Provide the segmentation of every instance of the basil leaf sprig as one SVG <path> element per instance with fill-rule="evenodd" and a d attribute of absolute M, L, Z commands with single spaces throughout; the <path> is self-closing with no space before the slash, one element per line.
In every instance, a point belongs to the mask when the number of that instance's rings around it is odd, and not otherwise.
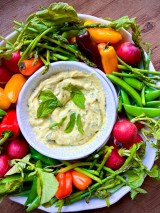
<path fill-rule="evenodd" d="M 67 86 L 62 88 L 70 92 L 72 101 L 75 102 L 73 103 L 79 107 L 79 108 L 84 109 L 85 107 L 85 97 L 83 93 L 80 89 L 80 88 L 71 84 L 70 84 Z"/>
<path fill-rule="evenodd" d="M 70 116 L 70 120 L 67 125 L 65 129 L 65 133 L 69 133 L 72 132 L 73 129 L 76 123 L 79 132 L 82 134 L 84 134 L 83 125 L 82 127 L 81 117 L 79 113 L 76 118 L 76 113 L 72 113 Z"/>
<path fill-rule="evenodd" d="M 45 117 L 46 116 L 51 113 L 58 107 L 62 107 L 62 104 L 58 99 L 52 92 L 53 91 L 47 90 L 42 90 L 38 98 L 40 103 L 40 104 L 37 111 L 37 118 Z"/>
<path fill-rule="evenodd" d="M 64 117 L 58 122 L 52 124 L 48 127 L 51 129 L 55 127 L 59 127 L 62 126 L 67 117 L 66 115 L 65 117 Z"/>

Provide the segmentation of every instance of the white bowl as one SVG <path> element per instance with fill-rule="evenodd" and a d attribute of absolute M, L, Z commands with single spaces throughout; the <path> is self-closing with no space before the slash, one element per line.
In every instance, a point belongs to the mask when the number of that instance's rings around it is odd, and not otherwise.
<path fill-rule="evenodd" d="M 81 62 L 73 62 L 69 61 L 65 62 L 56 62 L 51 64 L 47 73 L 43 75 L 42 74 L 43 67 L 41 68 L 28 79 L 20 93 L 17 106 L 17 116 L 19 125 L 22 133 L 25 138 L 31 146 L 41 153 L 49 157 L 62 160 L 70 160 L 82 158 L 92 153 L 104 145 L 107 141 L 109 137 L 116 119 L 116 105 L 115 94 L 113 92 L 113 88 L 111 89 L 110 83 L 103 78 L 96 69 L 94 69 Z M 28 100 L 32 93 L 34 89 L 38 86 L 40 82 L 48 78 L 54 74 L 64 71 L 72 71 L 76 70 L 88 73 L 88 74 L 95 73 L 95 77 L 97 77 L 100 81 L 102 86 L 105 93 L 106 103 L 106 113 L 107 119 L 106 117 L 107 122 L 105 123 L 104 127 L 100 132 L 95 139 L 88 143 L 76 146 L 58 146 L 50 147 L 40 141 L 37 140 L 33 128 L 29 122 L 28 105 Z"/>

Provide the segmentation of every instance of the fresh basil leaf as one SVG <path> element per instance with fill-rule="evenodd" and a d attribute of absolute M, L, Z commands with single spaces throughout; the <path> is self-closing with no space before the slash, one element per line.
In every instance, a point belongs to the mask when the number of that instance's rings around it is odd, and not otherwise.
<path fill-rule="evenodd" d="M 53 91 L 48 90 L 45 90 L 41 91 L 41 92 L 38 98 L 40 102 L 44 102 L 50 100 L 55 100 L 58 98 L 51 92 Z"/>
<path fill-rule="evenodd" d="M 84 134 L 83 126 L 82 125 L 81 118 L 80 114 L 77 115 L 76 124 L 78 128 L 78 131 L 82 134 Z"/>
<path fill-rule="evenodd" d="M 51 113 L 58 107 L 62 107 L 62 104 L 54 94 L 49 90 L 45 90 L 41 92 L 40 97 L 39 95 L 40 104 L 37 111 L 37 118 L 44 117 Z"/>
<path fill-rule="evenodd" d="M 62 126 L 66 118 L 66 116 L 63 118 L 62 118 L 60 122 L 54 123 L 49 126 L 49 128 L 53 128 L 57 126 L 58 127 Z"/>
<path fill-rule="evenodd" d="M 73 100 L 74 104 L 78 106 L 79 108 L 84 109 L 85 107 L 85 97 L 81 90 L 80 89 L 80 88 L 75 86 L 71 84 L 67 85 L 69 86 L 63 88 L 63 89 L 68 90 L 71 94 L 71 99 Z"/>
<path fill-rule="evenodd" d="M 76 115 L 76 113 L 72 113 L 70 116 L 70 120 L 66 127 L 65 131 L 66 133 L 70 133 L 73 129 L 75 125 Z"/>

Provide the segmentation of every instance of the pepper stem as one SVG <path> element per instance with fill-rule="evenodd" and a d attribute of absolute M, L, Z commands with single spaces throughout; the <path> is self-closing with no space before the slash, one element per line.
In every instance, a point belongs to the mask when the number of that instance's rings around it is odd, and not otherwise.
<path fill-rule="evenodd" d="M 9 138 L 13 136 L 13 132 L 11 131 L 5 131 L 3 134 L 3 138 L 0 139 L 0 145 L 1 145 Z"/>

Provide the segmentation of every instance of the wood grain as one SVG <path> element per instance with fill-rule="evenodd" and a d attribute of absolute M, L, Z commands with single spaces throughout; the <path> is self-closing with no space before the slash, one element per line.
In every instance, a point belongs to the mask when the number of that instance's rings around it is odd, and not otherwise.
<path fill-rule="evenodd" d="M 93 15 L 99 17 L 109 17 L 115 19 L 119 18 L 122 16 L 127 15 L 130 17 L 137 17 L 137 21 L 141 28 L 142 32 L 142 36 L 143 40 L 151 43 L 152 49 L 152 61 L 156 70 L 160 70 L 160 14 L 160 1 L 156 0 L 126 0 L 86 0 L 82 0 L 78 1 L 74 0 L 67 0 L 69 1 L 64 1 L 74 6 L 78 13 L 83 13 Z M 99 210 L 81 211 L 84 213 L 95 213 L 99 211 L 102 213 L 129 213 L 142 213 L 140 212 L 149 213 L 160 213 L 160 182 L 151 179 L 147 177 L 144 182 L 143 187 L 148 193 L 144 195 L 138 195 L 135 200 L 132 201 L 129 194 L 123 197 L 120 201 L 113 205 L 109 207 L 98 209 Z M 45 0 L 47 1 L 39 0 L 6 0 L 4 1 L 0 0 L 0 35 L 5 36 L 13 31 L 13 20 L 24 21 L 29 15 L 38 10 L 40 6 L 48 7 L 49 4 L 53 2 L 58 2 L 53 0 Z M 25 207 L 19 204 L 13 202 L 6 198 L 0 205 L 0 213 L 26 213 Z M 39 210 L 34 210 L 33 213 L 43 213 L 43 211 Z M 160 160 L 156 162 L 160 167 Z"/>

